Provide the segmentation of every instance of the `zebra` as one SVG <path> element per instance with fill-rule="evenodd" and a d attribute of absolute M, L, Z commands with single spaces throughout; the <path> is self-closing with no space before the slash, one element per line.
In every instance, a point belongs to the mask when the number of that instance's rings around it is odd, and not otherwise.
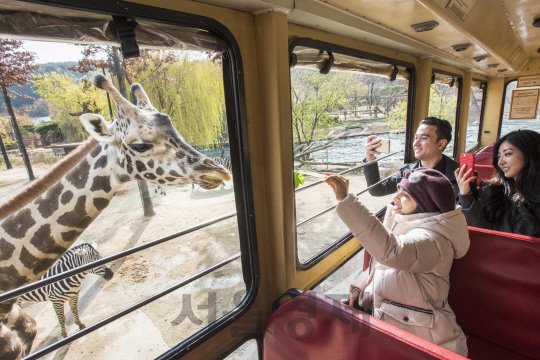
<path fill-rule="evenodd" d="M 80 329 L 86 328 L 79 318 L 78 309 L 78 301 L 80 288 L 84 279 L 88 273 L 93 273 L 102 277 L 107 281 L 113 278 L 113 271 L 106 264 L 34 290 L 27 293 L 21 296 L 18 301 L 19 307 L 22 301 L 40 302 L 51 301 L 59 321 L 61 328 L 62 337 L 67 337 L 65 326 L 64 303 L 68 301 L 76 323 Z M 40 279 L 47 278 L 103 258 L 103 256 L 98 252 L 96 243 L 92 241 L 92 244 L 84 244 L 76 246 L 68 250 Z"/>

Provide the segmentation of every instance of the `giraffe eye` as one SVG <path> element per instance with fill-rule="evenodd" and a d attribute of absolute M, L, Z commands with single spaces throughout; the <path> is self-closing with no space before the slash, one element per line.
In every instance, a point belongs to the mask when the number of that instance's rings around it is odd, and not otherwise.
<path fill-rule="evenodd" d="M 153 146 L 154 145 L 143 143 L 133 143 L 130 145 L 133 150 L 134 150 L 141 153 L 146 151 L 152 148 Z"/>

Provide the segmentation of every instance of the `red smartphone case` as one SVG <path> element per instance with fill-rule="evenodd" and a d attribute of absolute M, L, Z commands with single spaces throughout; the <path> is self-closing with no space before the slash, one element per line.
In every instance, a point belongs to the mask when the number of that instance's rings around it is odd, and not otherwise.
<path fill-rule="evenodd" d="M 475 176 L 474 171 L 475 163 L 475 159 L 473 154 L 467 153 L 462 153 L 460 159 L 460 164 L 462 165 L 466 165 L 464 172 L 466 172 L 470 169 L 474 170 L 469 174 L 468 178 Z"/>

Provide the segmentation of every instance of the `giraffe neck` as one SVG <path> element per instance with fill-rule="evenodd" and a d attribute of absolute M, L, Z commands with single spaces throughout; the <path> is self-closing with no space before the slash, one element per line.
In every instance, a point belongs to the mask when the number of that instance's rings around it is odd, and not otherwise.
<path fill-rule="evenodd" d="M 124 175 L 117 172 L 118 155 L 116 148 L 100 143 L 92 151 L 58 182 L 35 200 L 0 223 L 0 293 L 23 285 L 39 279 L 63 254 L 109 203 L 116 192 L 128 178 Z"/>

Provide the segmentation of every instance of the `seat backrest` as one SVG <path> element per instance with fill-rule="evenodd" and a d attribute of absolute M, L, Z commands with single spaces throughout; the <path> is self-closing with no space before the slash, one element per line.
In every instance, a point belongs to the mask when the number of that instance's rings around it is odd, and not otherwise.
<path fill-rule="evenodd" d="M 344 305 L 319 293 L 306 291 L 281 305 L 266 321 L 264 333 L 264 360 L 319 359 L 353 360 L 362 359 L 378 360 L 397 359 L 403 360 L 432 359 L 446 359 L 465 360 L 463 357 L 375 318 Z"/>
<path fill-rule="evenodd" d="M 482 165 L 492 165 L 492 160 L 494 143 L 484 148 L 475 154 L 475 164 Z"/>
<path fill-rule="evenodd" d="M 469 235 L 471 243 L 468 253 L 462 258 L 454 261 L 450 275 L 450 284 L 449 303 L 456 315 L 457 321 L 466 333 L 531 358 L 538 358 L 540 351 L 540 239 L 531 237 L 469 227 Z"/>

